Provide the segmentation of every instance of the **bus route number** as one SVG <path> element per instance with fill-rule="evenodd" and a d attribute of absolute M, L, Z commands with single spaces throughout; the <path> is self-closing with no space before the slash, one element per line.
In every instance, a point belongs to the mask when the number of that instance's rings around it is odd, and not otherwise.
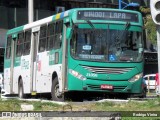
<path fill-rule="evenodd" d="M 97 77 L 98 75 L 94 73 L 87 73 L 86 76 L 89 77 Z"/>

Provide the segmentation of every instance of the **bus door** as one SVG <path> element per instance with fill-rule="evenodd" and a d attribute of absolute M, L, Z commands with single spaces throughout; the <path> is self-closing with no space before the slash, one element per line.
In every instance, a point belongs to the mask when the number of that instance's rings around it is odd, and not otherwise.
<path fill-rule="evenodd" d="M 13 93 L 13 83 L 15 82 L 13 82 L 14 68 L 15 55 L 15 51 L 16 47 L 15 48 L 16 44 L 17 35 L 13 35 L 12 37 L 11 48 L 11 60 L 10 73 L 10 93 Z"/>
<path fill-rule="evenodd" d="M 31 83 L 31 95 L 36 95 L 36 84 L 37 70 L 37 64 L 38 58 L 37 57 L 38 47 L 39 31 L 40 27 L 35 27 L 37 28 L 33 28 L 32 31 L 32 56 L 31 60 L 32 58 L 31 69 L 31 74 L 32 78 Z"/>

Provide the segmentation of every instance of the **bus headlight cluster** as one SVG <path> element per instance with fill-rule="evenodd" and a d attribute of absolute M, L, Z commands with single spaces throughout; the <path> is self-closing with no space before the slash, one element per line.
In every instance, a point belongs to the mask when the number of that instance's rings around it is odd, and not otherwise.
<path fill-rule="evenodd" d="M 75 71 L 71 69 L 69 69 L 69 73 L 75 77 L 81 80 L 86 80 L 86 77 L 82 75 L 76 71 Z"/>
<path fill-rule="evenodd" d="M 136 75 L 130 79 L 129 78 L 129 82 L 134 82 L 140 79 L 143 75 L 143 73 L 140 73 Z"/>

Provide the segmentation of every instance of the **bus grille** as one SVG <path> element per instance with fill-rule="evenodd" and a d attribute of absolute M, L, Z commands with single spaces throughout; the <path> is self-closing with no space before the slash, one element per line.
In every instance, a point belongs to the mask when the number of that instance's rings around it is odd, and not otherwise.
<path fill-rule="evenodd" d="M 132 70 L 134 68 L 109 68 L 101 67 L 87 66 L 82 66 L 83 68 L 90 71 L 94 73 L 105 74 L 123 74 Z"/>
<path fill-rule="evenodd" d="M 100 85 L 97 85 L 87 84 L 88 88 L 92 89 L 93 90 L 102 90 L 100 87 Z M 124 90 L 127 86 L 114 86 L 114 89 L 112 90 L 120 91 Z"/>

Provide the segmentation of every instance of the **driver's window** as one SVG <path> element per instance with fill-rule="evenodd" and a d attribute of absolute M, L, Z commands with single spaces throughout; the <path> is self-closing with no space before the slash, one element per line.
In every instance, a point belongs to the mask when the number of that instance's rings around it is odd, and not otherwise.
<path fill-rule="evenodd" d="M 132 49 L 137 49 L 137 32 L 133 32 L 132 47 Z"/>
<path fill-rule="evenodd" d="M 82 54 L 83 52 L 83 45 L 87 43 L 86 42 L 85 35 L 83 33 L 79 33 L 79 31 L 76 35 L 77 39 L 77 52 L 78 54 Z"/>
<path fill-rule="evenodd" d="M 77 34 L 77 49 L 78 47 L 77 52 L 79 54 L 89 54 L 89 51 L 92 49 L 88 49 L 91 47 L 89 47 L 91 43 L 91 36 L 90 32 L 86 30 L 87 31 L 79 31 Z"/>

